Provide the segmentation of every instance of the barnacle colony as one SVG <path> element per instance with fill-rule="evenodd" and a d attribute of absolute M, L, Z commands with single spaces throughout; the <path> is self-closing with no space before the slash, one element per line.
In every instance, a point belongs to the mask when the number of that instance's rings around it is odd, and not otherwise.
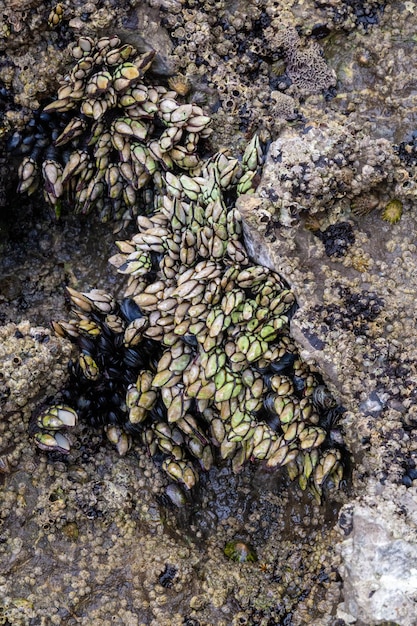
<path fill-rule="evenodd" d="M 234 206 L 237 195 L 252 192 L 254 180 L 262 164 L 262 150 L 257 135 L 250 141 L 241 159 L 233 158 L 226 149 L 204 160 L 197 155 L 198 136 L 208 136 L 210 118 L 159 90 L 155 113 L 166 128 L 156 136 L 134 134 L 131 125 L 115 116 L 105 133 L 107 142 L 118 152 L 118 163 L 105 156 L 105 165 L 89 162 L 93 172 L 83 202 L 92 203 L 89 196 L 100 183 L 99 197 L 104 204 L 112 197 L 113 184 L 104 184 L 114 167 L 119 173 L 129 166 L 129 176 L 121 174 L 120 185 L 138 188 L 141 175 L 153 186 L 153 210 L 137 217 L 138 232 L 129 240 L 116 242 L 120 251 L 109 260 L 128 279 L 124 302 L 118 303 L 100 288 L 84 294 L 68 288 L 75 316 L 68 322 L 54 322 L 56 332 L 76 343 L 81 351 L 76 362 L 70 364 L 70 385 L 62 397 L 72 405 L 81 419 L 104 426 L 108 437 L 123 454 L 129 449 L 132 435 L 139 435 L 152 456 L 157 456 L 168 475 L 191 489 L 198 479 L 198 468 L 210 469 L 218 453 L 222 459 L 230 459 L 235 472 L 250 460 L 263 460 L 270 469 L 286 465 L 291 479 L 297 478 L 302 489 L 309 488 L 319 500 L 326 481 L 338 485 L 343 475 L 342 450 L 330 433 L 339 409 L 319 378 L 301 361 L 289 334 L 289 320 L 295 306 L 294 295 L 275 271 L 251 263 L 242 241 L 241 216 Z M 141 73 L 135 74 L 139 64 L 120 62 L 121 48 L 114 50 L 110 38 L 94 43 L 83 38 L 73 50 L 82 62 L 92 54 L 96 61 L 106 48 L 106 65 L 113 54 L 119 61 L 110 77 L 90 78 L 88 84 L 99 85 L 99 89 L 84 87 L 84 78 L 74 76 L 82 69 L 78 60 L 73 78 L 81 82 L 74 100 L 74 83 L 48 109 L 60 111 L 78 107 L 100 123 L 116 98 L 120 105 L 138 91 Z M 65 451 L 60 430 L 49 429 L 50 416 L 61 415 L 64 406 L 57 405 L 36 416 L 35 439 L 42 449 Z M 128 103 L 142 115 L 144 100 L 137 104 Z M 67 165 L 61 177 L 61 184 L 69 182 Z M 72 427 L 64 419 L 62 428 Z"/>
<path fill-rule="evenodd" d="M 38 113 L 34 131 L 23 136 L 17 132 L 13 138 L 13 147 L 25 155 L 19 169 L 19 191 L 32 194 L 42 180 L 46 200 L 58 214 L 63 199 L 77 212 L 87 213 L 96 207 L 103 221 L 112 219 L 124 224 L 136 214 L 138 205 L 142 203 L 141 192 L 150 182 L 162 193 L 165 171 L 187 172 L 198 168 L 200 161 L 196 151 L 200 138 L 205 138 L 212 132 L 208 127 L 210 119 L 197 104 L 177 102 L 178 92 L 159 85 L 144 84 L 144 75 L 151 65 L 155 55 L 153 49 L 140 55 L 131 44 L 122 45 L 118 36 L 102 38 L 95 42 L 90 37 L 81 37 L 71 50 L 76 64 L 66 77 L 58 91 L 58 98 Z M 52 143 L 47 134 L 53 128 Z"/>

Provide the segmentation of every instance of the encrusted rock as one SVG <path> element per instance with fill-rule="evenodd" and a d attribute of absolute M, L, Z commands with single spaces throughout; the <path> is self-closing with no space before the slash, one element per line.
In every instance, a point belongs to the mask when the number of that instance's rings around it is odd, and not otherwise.
<path fill-rule="evenodd" d="M 368 194 L 374 189 L 393 180 L 393 167 L 397 159 L 388 141 L 367 136 L 357 136 L 338 123 L 331 122 L 320 124 L 307 122 L 303 128 L 286 128 L 271 146 L 264 166 L 262 183 L 258 191 L 259 195 L 264 198 L 269 198 L 280 223 L 288 225 L 303 212 L 312 214 L 337 208 L 343 202 L 358 202 L 358 197 Z"/>

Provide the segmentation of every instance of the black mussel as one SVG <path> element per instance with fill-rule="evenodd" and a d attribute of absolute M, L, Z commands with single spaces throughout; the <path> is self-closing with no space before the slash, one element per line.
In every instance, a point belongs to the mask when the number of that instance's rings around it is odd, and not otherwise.
<path fill-rule="evenodd" d="M 293 376 L 293 382 L 294 388 L 296 392 L 301 393 L 304 391 L 306 383 L 305 379 L 301 377 L 297 376 Z"/>
<path fill-rule="evenodd" d="M 167 419 L 167 410 L 165 406 L 164 406 L 162 402 L 158 402 L 151 410 L 149 413 L 150 418 L 154 421 L 168 420 Z"/>
<path fill-rule="evenodd" d="M 275 373 L 280 373 L 287 369 L 290 369 L 293 365 L 296 359 L 296 355 L 292 353 L 286 353 L 277 361 L 275 361 L 270 364 L 270 369 Z"/>
<path fill-rule="evenodd" d="M 42 135 L 36 135 L 36 143 L 35 148 L 39 150 L 39 153 L 36 154 L 36 160 L 40 155 L 40 149 L 46 148 L 49 144 L 49 140 L 46 136 Z M 32 153 L 32 158 L 35 158 L 33 151 Z"/>
<path fill-rule="evenodd" d="M 49 123 L 51 120 L 51 114 L 47 112 L 43 111 L 41 111 L 39 115 L 39 119 L 43 122 L 45 122 Z"/>
<path fill-rule="evenodd" d="M 27 135 L 23 138 L 22 143 L 22 145 L 31 147 L 34 144 L 36 136 L 32 135 Z"/>
<path fill-rule="evenodd" d="M 166 565 L 165 563 L 165 569 L 161 574 L 158 579 L 159 584 L 163 586 L 164 587 L 169 588 L 173 585 L 173 580 L 177 572 L 178 571 L 176 567 L 167 563 Z"/>
<path fill-rule="evenodd" d="M 280 432 L 281 430 L 281 423 L 279 419 L 278 415 L 270 413 L 271 412 L 265 412 L 263 421 L 273 430 L 276 432 Z"/>
<path fill-rule="evenodd" d="M 125 298 L 120 304 L 120 310 L 123 316 L 127 322 L 131 322 L 135 319 L 143 317 L 143 313 L 136 303 L 135 303 L 133 299 L 129 298 Z"/>
<path fill-rule="evenodd" d="M 143 369 L 145 367 L 145 363 L 143 357 L 140 352 L 132 348 L 127 348 L 124 353 L 123 360 L 124 364 L 128 367 L 134 367 L 139 369 Z"/>
<path fill-rule="evenodd" d="M 130 384 L 135 384 L 138 376 L 138 368 L 127 368 L 123 371 L 125 372 L 124 377 L 124 382 L 126 387 Z"/>
<path fill-rule="evenodd" d="M 22 141 L 22 135 L 17 131 L 13 133 L 13 134 L 8 141 L 7 148 L 10 152 L 15 150 L 21 145 Z"/>
<path fill-rule="evenodd" d="M 78 339 L 78 345 L 81 351 L 83 351 L 92 356 L 96 355 L 97 353 L 97 342 L 90 338 L 84 335 L 80 335 Z"/>
<path fill-rule="evenodd" d="M 107 366 L 104 371 L 104 378 L 107 379 L 111 379 L 119 381 L 124 381 L 124 370 L 118 366 L 114 367 L 107 365 Z"/>
<path fill-rule="evenodd" d="M 263 398 L 263 402 L 264 406 L 268 413 L 275 417 L 276 412 L 275 408 L 274 403 L 276 397 L 276 393 L 269 393 Z"/>
<path fill-rule="evenodd" d="M 198 346 L 198 342 L 196 336 L 192 334 L 186 334 L 182 336 L 183 341 L 188 345 L 192 347 L 196 347 Z"/>
<path fill-rule="evenodd" d="M 411 487 L 413 483 L 413 481 L 409 475 L 404 475 L 402 478 L 402 484 L 406 486 L 407 487 Z"/>
<path fill-rule="evenodd" d="M 325 385 L 318 385 L 313 392 L 313 402 L 318 409 L 322 409 L 326 410 L 335 407 L 336 402 L 333 396 L 330 392 Z"/>
<path fill-rule="evenodd" d="M 116 424 L 123 423 L 125 420 L 125 416 L 122 411 L 119 411 L 115 409 L 110 409 L 107 414 L 106 424 Z"/>
<path fill-rule="evenodd" d="M 320 426 L 324 428 L 325 430 L 329 431 L 335 428 L 340 418 L 347 410 L 342 406 L 338 406 L 328 410 L 328 411 L 324 412 L 320 419 Z"/>
<path fill-rule="evenodd" d="M 106 357 L 114 354 L 115 350 L 114 340 L 114 335 L 108 334 L 108 328 L 104 325 L 103 331 L 96 341 L 98 354 L 102 355 Z"/>

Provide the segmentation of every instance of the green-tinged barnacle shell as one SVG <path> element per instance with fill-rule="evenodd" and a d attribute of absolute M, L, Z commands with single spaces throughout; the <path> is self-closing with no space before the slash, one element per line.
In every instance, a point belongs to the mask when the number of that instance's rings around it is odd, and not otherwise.
<path fill-rule="evenodd" d="M 140 71 L 133 63 L 129 62 L 124 62 L 116 67 L 113 74 L 113 85 L 115 90 L 120 93 L 123 92 L 130 87 L 133 83 L 139 79 L 140 75 Z"/>
<path fill-rule="evenodd" d="M 120 62 L 128 60 L 130 57 L 134 55 L 136 51 L 134 47 L 129 44 L 126 44 L 121 47 L 117 47 L 120 43 L 119 39 L 119 43 L 111 49 L 106 52 L 105 59 L 105 65 L 111 66 L 118 65 Z"/>
<path fill-rule="evenodd" d="M 116 308 L 116 303 L 112 295 L 100 289 L 94 289 L 89 292 L 83 292 L 81 295 L 91 302 L 92 307 L 97 311 L 101 313 L 109 314 L 114 312 Z M 71 288 L 66 289 L 71 293 L 70 289 Z"/>
<path fill-rule="evenodd" d="M 263 158 L 263 154 L 259 136 L 258 134 L 255 134 L 250 141 L 244 152 L 242 159 L 242 163 L 244 170 L 256 172 L 257 168 L 262 165 Z"/>
<path fill-rule="evenodd" d="M 300 448 L 303 450 L 307 450 L 311 448 L 315 448 L 321 445 L 324 441 L 326 437 L 326 431 L 320 427 L 316 427 L 312 426 L 304 429 L 302 433 L 299 435 L 300 443 Z"/>
<path fill-rule="evenodd" d="M 126 405 L 128 409 L 135 407 L 139 398 L 140 394 L 138 390 L 135 385 L 132 384 L 128 386 L 126 393 Z"/>
<path fill-rule="evenodd" d="M 61 22 L 63 18 L 64 12 L 64 7 L 62 3 L 57 3 L 53 8 L 50 13 L 48 17 L 48 26 L 51 28 L 56 28 Z"/>
<path fill-rule="evenodd" d="M 182 460 L 175 460 L 165 459 L 162 464 L 162 467 L 167 474 L 172 478 L 178 482 L 182 483 L 187 489 L 191 489 L 198 481 L 198 476 L 192 465 Z"/>
<path fill-rule="evenodd" d="M 257 556 L 254 549 L 250 544 L 245 542 L 241 540 L 233 540 L 228 542 L 227 542 L 224 549 L 224 553 L 226 557 L 232 560 L 240 563 L 249 562 L 257 562 Z"/>
<path fill-rule="evenodd" d="M 39 427 L 49 430 L 59 430 L 65 428 L 70 428 L 76 425 L 78 420 L 78 416 L 75 410 L 68 406 L 64 405 L 53 405 L 38 415 L 36 422 Z"/>
<path fill-rule="evenodd" d="M 198 199 L 198 198 L 201 193 L 201 187 L 199 183 L 193 178 L 184 174 L 179 177 L 179 181 L 180 187 L 184 193 L 189 199 L 194 201 Z"/>
<path fill-rule="evenodd" d="M 270 449 L 268 453 L 267 462 L 267 467 L 278 467 L 286 464 L 291 462 L 295 459 L 298 454 L 298 450 L 295 448 L 294 444 L 289 444 L 284 440 L 283 436 L 279 436 L 271 445 Z"/>
<path fill-rule="evenodd" d="M 62 433 L 58 432 L 51 433 L 43 432 L 38 432 L 33 436 L 36 446 L 40 449 L 49 452 L 59 452 L 67 455 L 70 451 L 71 447 L 70 441 Z"/>
<path fill-rule="evenodd" d="M 43 162 L 42 167 L 42 171 L 44 182 L 45 187 L 45 191 L 51 198 L 56 199 L 62 196 L 63 192 L 62 179 L 63 169 L 61 165 L 57 162 L 51 159 L 48 159 Z"/>
<path fill-rule="evenodd" d="M 187 132 L 194 133 L 198 133 L 202 137 L 206 137 L 210 135 L 211 129 L 207 129 L 207 127 L 211 122 L 211 118 L 207 116 L 203 115 L 194 115 L 187 120 L 186 128 Z M 195 108 L 192 109 L 195 111 Z"/>
<path fill-rule="evenodd" d="M 154 387 L 162 387 L 171 383 L 171 385 L 176 383 L 178 379 L 177 375 L 173 372 L 168 369 L 164 369 L 166 370 L 159 371 L 155 376 L 152 383 Z"/>
<path fill-rule="evenodd" d="M 252 440 L 253 445 L 253 449 L 252 454 L 254 458 L 263 459 L 267 458 L 271 453 L 273 446 L 277 440 L 277 436 L 267 425 L 263 424 L 258 424 L 255 429 Z"/>
<path fill-rule="evenodd" d="M 74 117 L 67 125 L 62 132 L 55 141 L 55 146 L 59 146 L 63 145 L 76 137 L 80 135 L 86 130 L 87 126 L 87 122 L 79 117 Z"/>
<path fill-rule="evenodd" d="M 133 120 L 128 117 L 121 117 L 123 118 L 118 118 L 113 121 L 112 126 L 115 132 L 128 137 L 133 137 L 142 141 L 144 141 L 148 134 L 148 126 L 144 123 L 138 120 Z"/>
<path fill-rule="evenodd" d="M 173 126 L 165 129 L 161 135 L 158 141 L 161 152 L 166 152 L 172 150 L 175 144 L 177 144 L 181 139 L 183 133 L 182 129 L 175 126 Z"/>
<path fill-rule="evenodd" d="M 52 327 L 57 336 L 73 339 L 77 338 L 79 335 L 79 331 L 78 322 L 74 320 L 70 321 L 72 322 L 68 322 L 60 321 L 61 322 L 52 321 L 51 324 Z"/>
<path fill-rule="evenodd" d="M 89 96 L 95 96 L 100 93 L 104 92 L 109 89 L 112 82 L 112 78 L 111 74 L 107 71 L 100 71 L 90 76 L 86 86 L 86 94 Z"/>
<path fill-rule="evenodd" d="M 79 150 L 77 149 L 72 152 L 63 170 L 61 181 L 63 185 L 72 177 L 74 177 L 82 172 L 87 166 L 90 161 L 89 153 L 85 150 Z"/>
<path fill-rule="evenodd" d="M 147 327 L 148 323 L 147 318 L 143 317 L 141 318 L 137 318 L 130 323 L 126 328 L 124 332 L 123 342 L 126 347 L 130 347 L 138 345 L 142 341 L 143 335 L 143 330 Z"/>
<path fill-rule="evenodd" d="M 237 191 L 238 195 L 254 193 L 254 179 L 257 172 L 251 171 L 247 171 L 241 178 L 237 186 Z"/>
<path fill-rule="evenodd" d="M 36 161 L 32 158 L 28 156 L 25 156 L 20 165 L 18 171 L 19 180 L 20 180 L 17 191 L 20 193 L 27 192 L 29 196 L 35 191 L 38 185 L 37 177 L 38 171 L 38 167 Z"/>
<path fill-rule="evenodd" d="M 398 222 L 401 218 L 403 210 L 403 206 L 402 202 L 398 199 L 394 198 L 386 205 L 383 211 L 381 216 L 383 220 L 389 222 L 390 224 L 394 224 Z"/>
<path fill-rule="evenodd" d="M 289 424 L 282 424 L 282 429 L 284 433 L 283 436 L 285 441 L 290 443 L 294 441 L 298 437 L 299 439 L 305 430 L 305 426 L 304 422 L 294 421 Z"/>
<path fill-rule="evenodd" d="M 314 470 L 313 476 L 316 487 L 319 488 L 323 485 L 327 478 L 337 467 L 341 460 L 341 454 L 339 450 L 335 449 L 331 449 L 324 452 L 321 456 L 319 461 Z"/>
<path fill-rule="evenodd" d="M 111 443 L 115 445 L 118 452 L 120 456 L 125 456 L 129 450 L 131 446 L 132 442 L 131 436 L 118 426 L 114 425 L 110 425 L 105 427 L 106 436 Z"/>
<path fill-rule="evenodd" d="M 226 354 L 220 349 L 214 348 L 212 352 L 208 354 L 205 360 L 204 371 L 206 379 L 209 379 L 216 375 L 226 364 Z"/>
<path fill-rule="evenodd" d="M 71 110 L 77 106 L 77 102 L 72 100 L 69 97 L 64 99 L 58 99 L 47 105 L 44 109 L 45 112 L 65 112 Z"/>
<path fill-rule="evenodd" d="M 89 354 L 82 352 L 79 357 L 78 360 L 79 365 L 82 371 L 84 376 L 89 380 L 93 380 L 93 381 L 97 380 L 100 376 L 100 372 L 98 366 L 94 360 Z"/>

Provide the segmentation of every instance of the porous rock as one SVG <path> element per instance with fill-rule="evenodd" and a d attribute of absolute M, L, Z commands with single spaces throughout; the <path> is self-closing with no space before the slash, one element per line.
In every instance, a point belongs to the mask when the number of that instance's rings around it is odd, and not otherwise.
<path fill-rule="evenodd" d="M 66 375 L 66 364 L 71 352 L 71 347 L 68 342 L 52 335 L 50 330 L 40 327 L 32 327 L 27 320 L 18 324 L 9 324 L 0 328 L 0 388 L 2 409 L 4 417 L 17 406 L 22 408 L 34 401 L 42 399 L 42 395 L 56 393 L 61 386 Z M 45 378 L 45 372 L 49 373 L 48 379 Z"/>
<path fill-rule="evenodd" d="M 381 184 L 392 180 L 393 165 L 396 160 L 392 147 L 387 140 L 372 138 L 368 135 L 359 135 L 337 122 L 328 120 L 319 125 L 315 123 L 307 123 L 301 128 L 287 127 L 271 145 L 263 173 L 263 183 L 258 192 L 261 197 L 273 197 L 273 206 L 280 222 L 287 225 L 302 211 L 307 211 L 311 214 L 328 210 L 343 201 L 351 201 L 370 191 Z"/>
<path fill-rule="evenodd" d="M 351 526 L 345 530 L 347 537 L 340 546 L 342 561 L 340 571 L 344 580 L 344 601 L 339 607 L 339 614 L 345 621 L 373 625 L 384 623 L 389 620 L 402 626 L 411 626 L 415 624 L 415 605 L 417 597 L 417 543 L 415 537 L 417 522 L 417 495 L 410 490 L 395 488 L 391 485 L 383 488 L 374 482 L 369 489 L 369 494 L 354 504 L 348 512 L 345 506 L 339 515 L 342 520 L 347 516 L 351 516 Z"/>

